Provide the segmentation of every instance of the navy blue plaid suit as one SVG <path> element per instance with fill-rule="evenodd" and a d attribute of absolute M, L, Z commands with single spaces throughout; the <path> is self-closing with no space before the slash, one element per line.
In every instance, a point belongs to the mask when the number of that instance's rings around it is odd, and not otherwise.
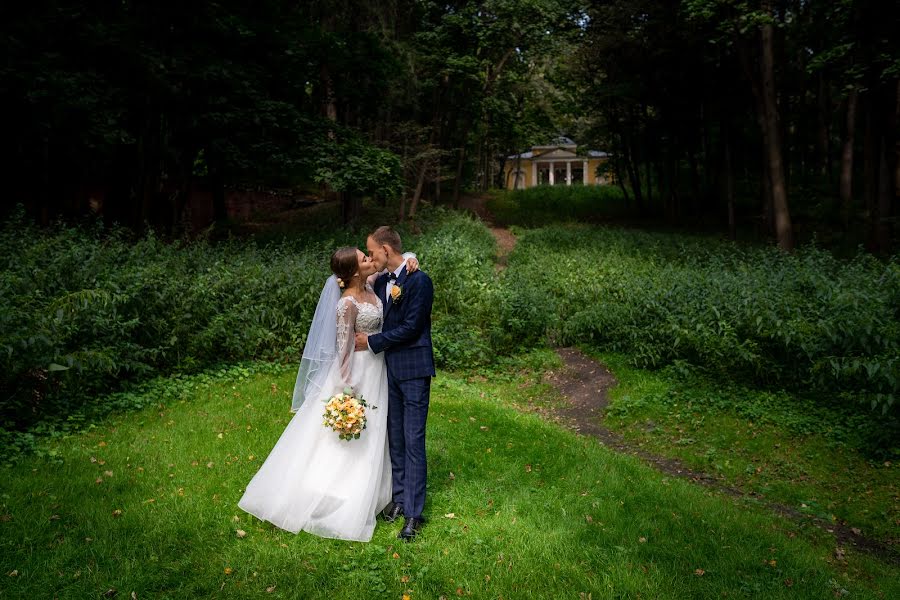
<path fill-rule="evenodd" d="M 400 298 L 396 303 L 389 299 L 384 306 L 384 320 L 382 333 L 368 336 L 369 348 L 376 353 L 384 351 L 387 368 L 389 392 L 388 425 L 388 438 L 392 468 L 393 501 L 402 506 L 405 517 L 421 518 L 424 506 L 427 474 L 425 448 L 425 429 L 430 396 L 430 382 L 435 373 L 431 334 L 431 314 L 434 293 L 432 281 L 424 272 L 418 271 L 408 275 L 404 268 L 395 284 L 402 290 Z M 384 301 L 388 275 L 381 275 L 375 280 L 374 291 Z"/>

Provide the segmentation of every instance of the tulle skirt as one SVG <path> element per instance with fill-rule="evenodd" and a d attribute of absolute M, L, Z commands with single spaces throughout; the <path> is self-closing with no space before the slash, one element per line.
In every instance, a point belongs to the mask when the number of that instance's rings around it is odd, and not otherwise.
<path fill-rule="evenodd" d="M 296 533 L 302 530 L 322 537 L 369 542 L 375 529 L 375 516 L 391 501 L 391 470 L 387 438 L 388 385 L 383 354 L 362 351 L 353 353 L 351 364 L 352 385 L 367 401 L 367 425 L 359 439 L 341 440 L 336 432 L 323 426 L 324 402 L 311 399 L 305 402 L 291 420 L 262 466 L 248 485 L 238 505 L 243 510 L 282 529 Z M 335 364 L 323 389 L 336 393 L 342 391 L 338 372 Z"/>

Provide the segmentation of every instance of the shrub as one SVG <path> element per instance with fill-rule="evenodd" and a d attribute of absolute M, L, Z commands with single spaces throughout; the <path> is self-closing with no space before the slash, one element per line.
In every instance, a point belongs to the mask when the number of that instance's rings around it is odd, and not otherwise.
<path fill-rule="evenodd" d="M 636 367 L 660 367 L 682 360 L 714 375 L 776 388 L 805 389 L 864 401 L 885 411 L 892 407 L 900 391 L 900 265 L 896 259 L 884 263 L 864 253 L 849 261 L 840 261 L 813 246 L 787 256 L 774 248 L 747 248 L 706 238 L 583 227 L 556 226 L 524 233 L 509 262 L 510 280 L 531 281 L 532 292 L 546 298 L 544 331 L 565 343 L 583 343 L 628 354 Z"/>
<path fill-rule="evenodd" d="M 172 373 L 195 372 L 220 364 L 256 358 L 279 358 L 298 363 L 322 285 L 329 274 L 327 257 L 339 245 L 363 244 L 365 234 L 338 233 L 285 237 L 262 248 L 250 241 L 234 240 L 213 245 L 203 241 L 168 243 L 151 234 L 135 239 L 126 231 L 59 225 L 46 231 L 34 227 L 19 216 L 0 226 L 0 249 L 4 258 L 0 274 L 0 422 L 4 427 L 21 429 L 47 415 L 67 415 L 95 397 L 119 390 L 125 384 Z M 407 247 L 416 251 L 438 290 L 434 310 L 434 337 L 439 365 L 460 367 L 492 361 L 497 325 L 496 285 L 492 282 L 494 238 L 483 224 L 458 214 L 436 211 L 421 236 L 402 231 Z"/>
<path fill-rule="evenodd" d="M 515 225 L 526 227 L 539 227 L 550 223 L 567 222 L 587 222 L 614 216 L 622 216 L 628 214 L 629 209 L 620 188 L 613 186 L 539 186 L 522 190 L 500 192 L 488 201 L 487 207 L 498 224 L 506 226 Z"/>

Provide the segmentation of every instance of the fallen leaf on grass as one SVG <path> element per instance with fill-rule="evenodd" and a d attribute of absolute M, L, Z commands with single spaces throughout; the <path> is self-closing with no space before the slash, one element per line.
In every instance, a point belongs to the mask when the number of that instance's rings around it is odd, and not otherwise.
<path fill-rule="evenodd" d="M 9 575 L 7 576 L 14 577 L 15 577 L 19 575 L 19 574 L 18 570 L 13 570 L 7 574 Z"/>
<path fill-rule="evenodd" d="M 110 588 L 102 595 L 107 598 L 111 598 L 117 595 L 118 591 L 114 588 Z"/>
<path fill-rule="evenodd" d="M 224 574 L 229 575 L 233 573 L 233 569 L 230 567 L 225 567 L 224 570 Z"/>
<path fill-rule="evenodd" d="M 411 600 L 411 597 L 407 594 L 403 594 L 402 599 L 403 600 Z"/>
<path fill-rule="evenodd" d="M 639 537 L 639 543 L 645 543 L 647 542 L 647 538 L 642 536 L 643 537 Z"/>
<path fill-rule="evenodd" d="M 98 443 L 98 447 L 106 447 L 107 445 L 108 444 L 104 441 L 102 441 Z"/>
<path fill-rule="evenodd" d="M 276 587 L 275 585 L 265 588 L 267 593 L 272 593 L 275 591 Z"/>
<path fill-rule="evenodd" d="M 450 472 L 449 475 L 449 479 L 451 480 L 455 480 L 455 476 L 453 472 Z"/>
<path fill-rule="evenodd" d="M 112 512 L 112 516 L 114 517 L 118 517 L 122 516 L 123 512 L 121 509 L 116 509 Z"/>
<path fill-rule="evenodd" d="M 448 513 L 443 516 L 448 519 L 453 519 L 456 517 L 455 514 L 456 513 Z"/>
<path fill-rule="evenodd" d="M 247 535 L 245 531 L 241 529 L 236 530 L 236 532 L 237 538 L 243 538 Z"/>
<path fill-rule="evenodd" d="M 395 552 L 392 554 L 392 558 L 395 559 L 399 559 L 400 557 L 401 556 L 397 553 Z"/>
<path fill-rule="evenodd" d="M 103 478 L 102 477 L 98 477 L 95 481 L 95 484 L 100 484 L 103 482 Z"/>
<path fill-rule="evenodd" d="M 526 464 L 525 467 L 525 471 L 527 472 L 531 472 L 532 470 L 532 465 L 530 464 Z"/>
<path fill-rule="evenodd" d="M 699 569 L 699 568 L 695 570 L 694 574 L 697 576 L 702 576 L 706 573 L 705 572 L 703 569 Z"/>
<path fill-rule="evenodd" d="M 109 478 L 113 477 L 113 472 L 109 470 L 105 470 L 103 474 L 105 477 Z"/>
<path fill-rule="evenodd" d="M 409 580 L 410 579 L 408 575 L 405 575 L 401 577 L 401 583 L 407 583 Z"/>

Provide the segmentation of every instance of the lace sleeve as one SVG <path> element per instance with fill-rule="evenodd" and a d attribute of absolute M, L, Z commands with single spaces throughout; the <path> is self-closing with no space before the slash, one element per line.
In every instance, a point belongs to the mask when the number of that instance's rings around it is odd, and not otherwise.
<path fill-rule="evenodd" d="M 342 387 L 351 387 L 350 365 L 355 345 L 355 324 L 358 310 L 352 298 L 342 298 L 338 304 L 336 318 L 337 340 L 337 358 L 339 365 Z"/>

